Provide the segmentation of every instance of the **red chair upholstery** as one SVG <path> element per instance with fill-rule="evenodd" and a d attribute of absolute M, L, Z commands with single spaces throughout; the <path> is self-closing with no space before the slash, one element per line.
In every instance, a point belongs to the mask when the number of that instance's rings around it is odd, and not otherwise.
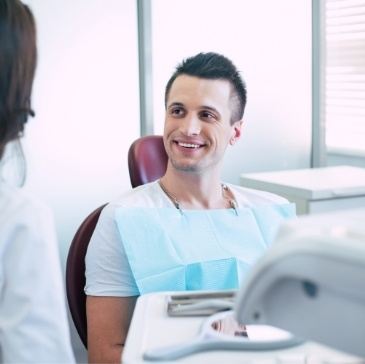
<path fill-rule="evenodd" d="M 128 155 L 128 162 L 131 184 L 133 188 L 158 179 L 164 175 L 166 170 L 168 158 L 164 146 L 162 136 L 154 135 L 139 138 L 130 147 Z"/>
<path fill-rule="evenodd" d="M 89 215 L 82 223 L 76 233 L 71 243 L 66 264 L 66 290 L 68 302 L 72 318 L 81 340 L 87 349 L 87 330 L 86 307 L 86 296 L 84 292 L 85 280 L 85 257 L 88 245 L 100 215 L 101 211 L 105 205 L 98 208 Z M 135 187 L 155 180 L 163 176 L 166 170 L 167 162 L 167 157 L 161 136 L 147 136 L 137 139 L 131 146 L 128 155 L 128 160 L 129 172 L 132 186 Z"/>
<path fill-rule="evenodd" d="M 88 245 L 102 210 L 105 205 L 103 205 L 95 210 L 83 221 L 72 240 L 68 254 L 66 266 L 66 290 L 68 302 L 72 318 L 81 340 L 87 349 L 87 331 L 86 308 L 86 296 L 84 292 L 85 282 L 85 257 Z"/>

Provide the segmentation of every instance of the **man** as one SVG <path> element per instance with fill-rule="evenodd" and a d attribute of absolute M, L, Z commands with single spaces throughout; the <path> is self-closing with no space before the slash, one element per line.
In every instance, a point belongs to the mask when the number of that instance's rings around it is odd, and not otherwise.
<path fill-rule="evenodd" d="M 238 288 L 241 279 L 271 241 L 275 230 L 282 219 L 294 213 L 285 199 L 266 193 L 231 185 L 222 184 L 220 177 L 223 156 L 228 145 L 234 145 L 241 136 L 242 119 L 246 101 L 246 91 L 244 83 L 232 62 L 223 56 L 215 53 L 201 53 L 184 61 L 176 70 L 166 86 L 165 101 L 166 112 L 164 134 L 164 145 L 169 158 L 165 175 L 158 181 L 138 187 L 104 208 L 90 244 L 86 259 L 88 336 L 89 361 L 94 362 L 118 362 L 127 333 L 130 320 L 137 296 L 148 292 L 170 290 L 228 289 Z"/>

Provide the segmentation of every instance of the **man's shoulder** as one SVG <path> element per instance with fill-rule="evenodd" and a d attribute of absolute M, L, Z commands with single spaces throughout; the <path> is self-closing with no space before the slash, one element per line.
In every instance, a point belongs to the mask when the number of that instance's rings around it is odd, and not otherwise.
<path fill-rule="evenodd" d="M 249 206 L 254 206 L 266 204 L 283 204 L 288 203 L 288 200 L 281 196 L 265 191 L 248 188 L 236 185 L 228 184 L 228 187 L 231 189 L 235 196 L 240 207 Z"/>
<path fill-rule="evenodd" d="M 137 187 L 130 190 L 124 193 L 117 198 L 113 200 L 107 205 L 105 209 L 110 210 L 114 210 L 120 207 L 131 207 L 129 208 L 138 207 L 144 208 L 155 207 L 164 207 L 166 204 L 166 198 L 162 192 L 157 181 L 155 181 Z"/>

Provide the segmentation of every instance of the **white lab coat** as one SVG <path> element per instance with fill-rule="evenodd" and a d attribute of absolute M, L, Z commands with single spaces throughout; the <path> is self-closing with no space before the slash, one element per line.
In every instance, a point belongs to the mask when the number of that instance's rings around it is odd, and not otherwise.
<path fill-rule="evenodd" d="M 66 311 L 65 297 L 60 264 L 52 216 L 47 208 L 27 195 L 20 189 L 11 187 L 0 181 L 0 362 L 9 363 L 74 363 L 74 357 L 71 347 L 69 330 Z"/>

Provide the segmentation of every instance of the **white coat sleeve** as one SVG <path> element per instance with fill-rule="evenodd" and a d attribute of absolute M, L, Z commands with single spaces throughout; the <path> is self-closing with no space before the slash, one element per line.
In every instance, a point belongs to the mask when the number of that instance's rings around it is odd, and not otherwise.
<path fill-rule="evenodd" d="M 1 291 L 0 312 L 0 342 L 2 361 L 8 363 L 74 363 L 74 358 L 71 346 L 63 282 L 59 257 L 52 216 L 50 212 L 43 205 L 26 206 L 14 212 L 14 223 L 2 229 L 2 242 L 0 282 Z"/>

